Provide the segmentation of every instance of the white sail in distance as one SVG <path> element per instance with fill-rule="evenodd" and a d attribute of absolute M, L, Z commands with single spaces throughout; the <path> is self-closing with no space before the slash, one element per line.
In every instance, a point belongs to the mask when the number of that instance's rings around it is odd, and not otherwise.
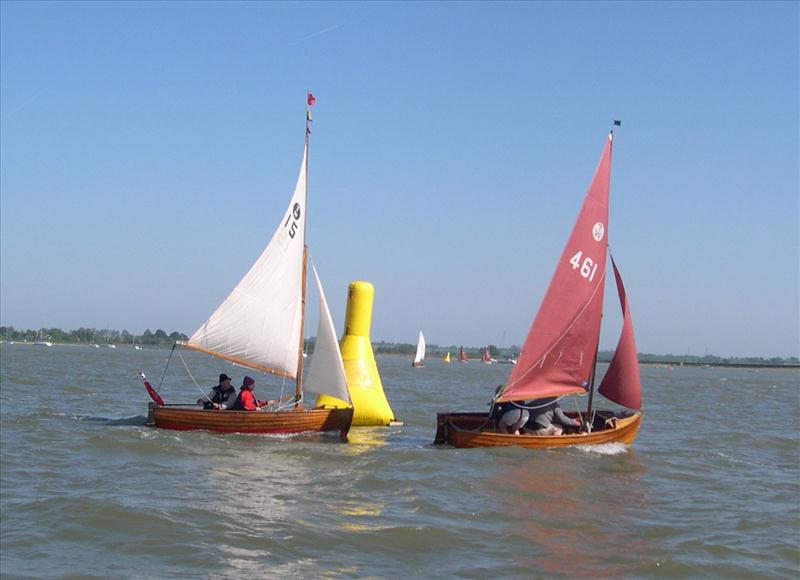
<path fill-rule="evenodd" d="M 351 402 L 342 358 L 332 319 L 316 268 L 311 264 L 318 291 L 319 301 L 319 320 L 313 356 L 308 370 L 303 377 L 303 390 L 305 391 L 328 395 L 349 403 Z"/>
<path fill-rule="evenodd" d="M 182 346 L 210 354 L 251 368 L 292 378 L 296 377 L 299 361 L 299 349 L 302 318 L 302 285 L 306 220 L 308 144 L 306 140 L 300 171 L 290 203 L 269 243 L 251 268 L 212 315 Z"/>
<path fill-rule="evenodd" d="M 422 363 L 425 357 L 426 345 L 424 336 L 421 330 L 419 332 L 417 348 L 414 360 L 414 364 Z"/>

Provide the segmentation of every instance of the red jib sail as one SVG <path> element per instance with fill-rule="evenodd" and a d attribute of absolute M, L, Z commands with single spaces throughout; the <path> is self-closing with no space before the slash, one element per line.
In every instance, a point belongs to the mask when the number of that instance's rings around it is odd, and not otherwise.
<path fill-rule="evenodd" d="M 587 390 L 598 346 L 605 274 L 608 230 L 607 226 L 612 139 L 609 135 L 574 227 L 558 262 L 547 292 L 531 327 L 517 362 L 498 401 L 521 400 L 583 392 Z"/>
<path fill-rule="evenodd" d="M 612 262 L 623 315 L 623 325 L 618 344 L 609 367 L 598 390 L 603 396 L 627 408 L 636 409 L 641 409 L 641 390 L 639 366 L 629 307 L 622 279 L 612 256 Z"/>

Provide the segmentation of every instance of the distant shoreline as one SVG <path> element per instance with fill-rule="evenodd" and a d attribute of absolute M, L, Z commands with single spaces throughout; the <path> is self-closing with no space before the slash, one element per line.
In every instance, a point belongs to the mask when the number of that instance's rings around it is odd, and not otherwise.
<path fill-rule="evenodd" d="M 712 368 L 716 367 L 725 368 L 768 369 L 800 370 L 800 363 L 786 363 L 782 364 L 772 363 L 712 361 L 676 361 L 670 358 L 654 359 L 648 353 L 647 360 L 639 360 L 640 366 L 655 367 L 689 367 Z M 409 353 L 383 352 L 378 348 L 379 343 L 373 343 L 373 349 L 376 356 L 385 357 L 393 357 L 412 358 Z M 169 343 L 162 344 L 136 344 L 143 350 L 169 349 L 173 346 Z M 63 342 L 52 342 L 52 346 L 82 347 L 86 348 L 94 346 L 89 343 Z M 17 345 L 40 346 L 35 342 L 1 340 L 0 344 L 7 345 Z M 130 343 L 110 343 L 123 350 L 128 349 L 134 350 Z M 443 355 L 436 353 L 432 353 L 426 358 L 433 359 L 439 359 Z M 108 349 L 107 343 L 99 344 L 99 349 Z M 607 364 L 611 361 L 604 358 L 598 361 L 602 364 Z M 479 358 L 471 358 L 470 361 L 477 363 L 481 362 Z"/>

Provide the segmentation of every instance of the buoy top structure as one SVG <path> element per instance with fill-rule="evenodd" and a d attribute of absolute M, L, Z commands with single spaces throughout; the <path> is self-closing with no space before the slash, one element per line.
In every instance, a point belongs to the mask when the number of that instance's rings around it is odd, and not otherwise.
<path fill-rule="evenodd" d="M 345 321 L 345 332 L 340 342 L 340 346 L 348 387 L 354 410 L 352 426 L 385 426 L 397 423 L 385 395 L 371 345 L 370 333 L 374 288 L 371 283 L 364 281 L 354 281 L 349 284 Z M 327 395 L 319 395 L 316 401 L 316 406 L 337 407 L 347 406 L 345 402 Z"/>

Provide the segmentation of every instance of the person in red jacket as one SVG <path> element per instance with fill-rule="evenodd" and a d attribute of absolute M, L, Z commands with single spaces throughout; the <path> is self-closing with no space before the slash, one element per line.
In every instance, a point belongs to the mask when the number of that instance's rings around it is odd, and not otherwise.
<path fill-rule="evenodd" d="M 271 400 L 264 401 L 256 399 L 253 393 L 253 388 L 255 384 L 255 380 L 248 376 L 245 376 L 240 391 L 234 404 L 231 410 L 239 410 L 256 411 L 261 409 L 262 407 L 274 404 L 275 401 Z"/>

